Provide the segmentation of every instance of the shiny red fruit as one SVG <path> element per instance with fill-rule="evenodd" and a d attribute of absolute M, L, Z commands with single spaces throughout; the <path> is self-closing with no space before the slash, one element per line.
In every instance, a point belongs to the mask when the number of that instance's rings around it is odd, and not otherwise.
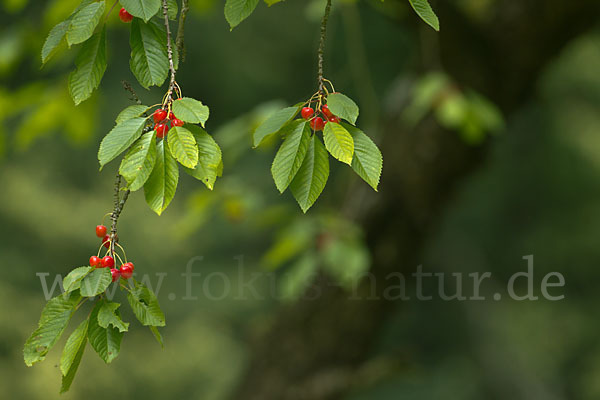
<path fill-rule="evenodd" d="M 102 241 L 104 247 L 109 248 L 110 246 L 110 237 L 109 235 L 105 235 Z"/>
<path fill-rule="evenodd" d="M 96 234 L 98 237 L 102 237 L 106 235 L 107 229 L 104 225 L 97 225 L 96 228 Z"/>
<path fill-rule="evenodd" d="M 108 256 L 103 257 L 101 267 L 104 268 L 110 268 L 114 267 L 114 259 L 110 256 L 106 255 Z"/>
<path fill-rule="evenodd" d="M 329 118 L 334 117 L 334 115 L 329 109 L 327 105 L 326 104 L 321 107 L 322 114 L 323 113 L 329 120 Z"/>
<path fill-rule="evenodd" d="M 170 112 L 168 118 L 172 120 L 175 119 L 176 119 L 176 118 L 173 112 Z"/>
<path fill-rule="evenodd" d="M 172 126 L 175 127 L 180 127 L 184 125 L 184 123 L 183 121 L 176 118 L 174 119 L 172 119 Z"/>
<path fill-rule="evenodd" d="M 120 274 L 124 279 L 128 279 L 132 277 L 134 269 L 134 267 L 133 263 L 129 262 L 124 264 L 123 264 L 120 269 Z"/>
<path fill-rule="evenodd" d="M 301 114 L 302 118 L 309 120 L 314 114 L 314 109 L 311 107 L 304 107 L 303 109 L 302 107 Z"/>
<path fill-rule="evenodd" d="M 155 129 L 157 133 L 157 138 L 161 138 L 165 137 L 169 129 L 169 126 L 166 124 L 160 123 L 155 125 Z"/>
<path fill-rule="evenodd" d="M 165 110 L 161 109 L 157 109 L 153 114 L 153 118 L 155 123 L 159 123 L 166 119 L 167 115 L 167 113 Z"/>
<path fill-rule="evenodd" d="M 122 22 L 127 23 L 131 22 L 133 19 L 133 15 L 130 14 L 125 8 L 121 8 L 121 9 L 119 12 L 119 18 L 120 18 Z"/>
<path fill-rule="evenodd" d="M 120 271 L 114 268 L 111 268 L 110 270 L 112 277 L 112 282 L 116 282 L 119 278 L 121 275 Z"/>
<path fill-rule="evenodd" d="M 323 130 L 324 127 L 326 122 L 320 117 L 317 117 L 310 121 L 310 125 L 313 130 L 318 131 Z"/>
<path fill-rule="evenodd" d="M 339 117 L 333 116 L 331 117 L 329 117 L 328 120 L 329 122 L 340 123 L 341 119 Z"/>
<path fill-rule="evenodd" d="M 95 256 L 91 256 L 89 260 L 89 265 L 93 267 L 98 267 L 100 266 L 102 261 L 100 257 Z"/>

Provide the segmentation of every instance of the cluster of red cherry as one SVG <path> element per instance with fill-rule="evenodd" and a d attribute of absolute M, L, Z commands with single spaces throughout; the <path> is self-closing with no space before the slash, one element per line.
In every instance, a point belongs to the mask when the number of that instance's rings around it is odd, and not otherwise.
<path fill-rule="evenodd" d="M 305 119 L 310 121 L 310 125 L 313 130 L 318 131 L 323 130 L 327 122 L 331 122 L 338 123 L 341 121 L 339 117 L 335 116 L 329 109 L 326 104 L 321 106 L 321 116 L 314 117 L 316 111 L 311 107 L 306 107 L 302 108 L 301 112 L 301 116 Z"/>
<path fill-rule="evenodd" d="M 133 263 L 129 262 L 123 263 L 119 269 L 114 268 L 115 266 L 115 261 L 113 257 L 107 254 L 103 257 L 95 256 L 91 256 L 89 260 L 89 265 L 96 268 L 110 268 L 113 283 L 115 282 L 121 277 L 128 279 L 132 277 L 134 269 Z M 107 228 L 103 225 L 98 225 L 96 228 L 96 236 L 103 238 L 102 245 L 107 248 L 110 248 L 110 237 L 107 233 Z"/>
<path fill-rule="evenodd" d="M 175 117 L 175 115 L 171 112 L 167 113 L 167 111 L 163 109 L 158 109 L 153 113 L 153 117 L 155 124 L 154 128 L 157 134 L 157 138 L 162 138 L 167 135 L 168 131 L 171 127 L 180 127 L 184 125 L 183 121 Z"/>

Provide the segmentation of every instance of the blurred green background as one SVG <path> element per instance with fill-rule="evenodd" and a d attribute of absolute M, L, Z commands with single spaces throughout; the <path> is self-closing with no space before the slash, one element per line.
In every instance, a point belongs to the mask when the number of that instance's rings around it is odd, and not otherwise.
<path fill-rule="evenodd" d="M 119 236 L 138 272 L 149 273 L 153 284 L 166 272 L 158 296 L 167 317 L 164 351 L 128 311 L 123 315 L 133 326 L 123 341 L 120 356 L 108 367 L 88 348 L 70 393 L 60 396 L 66 399 L 117 397 L 135 399 L 458 399 L 600 399 L 599 276 L 600 147 L 600 33 L 594 1 L 540 2 L 454 0 L 432 3 L 441 18 L 441 33 L 435 33 L 415 16 L 406 1 L 336 1 L 327 41 L 326 76 L 361 105 L 360 126 L 378 141 L 384 156 L 384 173 L 378 194 L 347 169 L 336 164 L 323 195 L 305 217 L 290 194 L 278 195 L 269 173 L 275 146 L 251 150 L 251 130 L 273 110 L 308 98 L 315 90 L 316 50 L 322 1 L 289 0 L 268 8 L 265 4 L 231 33 L 223 16 L 223 1 L 193 0 L 186 30 L 187 58 L 177 74 L 183 92 L 211 106 L 208 128 L 223 149 L 225 172 L 212 193 L 189 176 L 182 176 L 174 202 L 160 218 L 145 205 L 142 193 L 132 193 L 119 224 Z M 129 70 L 128 27 L 111 14 L 108 33 L 109 66 L 98 93 L 76 108 L 68 96 L 66 82 L 76 51 L 63 51 L 41 70 L 39 51 L 49 29 L 73 10 L 78 1 L 2 0 L 0 38 L 0 258 L 3 274 L 0 285 L 0 399 L 59 399 L 59 346 L 40 364 L 28 369 L 22 361 L 22 345 L 35 326 L 45 300 L 37 273 L 49 272 L 48 280 L 84 264 L 99 244 L 93 228 L 111 208 L 115 163 L 100 173 L 95 155 L 100 138 L 110 130 L 117 112 L 131 103 L 120 80 L 131 82 L 146 105 L 161 99 L 162 89 L 142 90 Z M 348 298 L 348 292 L 366 271 L 411 273 L 420 264 L 427 272 L 491 272 L 494 277 L 481 288 L 487 301 L 389 301 Z M 534 254 L 536 295 L 543 275 L 556 270 L 565 276 L 566 286 L 551 292 L 566 295 L 562 301 L 494 301 L 489 294 L 502 290 L 511 275 L 527 268 L 523 256 Z M 186 300 L 185 266 L 196 256 L 192 294 L 197 300 Z M 309 285 L 325 288 L 322 300 L 299 299 Z M 259 272 L 252 291 L 242 285 Z M 534 6 L 547 7 L 537 16 L 529 12 Z M 412 295 L 414 282 L 409 279 L 407 292 Z"/>

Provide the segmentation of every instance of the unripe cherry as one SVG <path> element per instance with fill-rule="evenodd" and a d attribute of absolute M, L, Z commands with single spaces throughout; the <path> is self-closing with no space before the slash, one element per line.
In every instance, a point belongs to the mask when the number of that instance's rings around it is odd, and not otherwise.
<path fill-rule="evenodd" d="M 307 120 L 311 118 L 314 114 L 314 109 L 311 107 L 304 107 L 303 109 L 302 107 L 301 114 L 302 118 L 306 119 Z"/>

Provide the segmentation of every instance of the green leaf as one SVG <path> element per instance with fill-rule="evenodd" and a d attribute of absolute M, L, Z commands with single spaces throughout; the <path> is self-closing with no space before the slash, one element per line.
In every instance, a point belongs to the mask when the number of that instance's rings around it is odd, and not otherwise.
<path fill-rule="evenodd" d="M 84 266 L 76 268 L 69 273 L 63 280 L 63 290 L 68 293 L 80 288 L 81 281 L 93 268 L 88 266 Z"/>
<path fill-rule="evenodd" d="M 264 0 L 265 2 L 269 7 L 277 3 L 284 1 L 285 0 Z"/>
<path fill-rule="evenodd" d="M 44 65 L 55 53 L 62 40 L 65 36 L 70 24 L 70 19 L 68 19 L 59 23 L 51 29 L 48 36 L 45 41 L 41 53 L 41 60 Z"/>
<path fill-rule="evenodd" d="M 81 297 L 78 292 L 74 292 L 67 294 L 62 294 L 48 301 L 42 313 L 38 323 L 38 327 L 27 340 L 24 347 L 24 360 L 27 366 L 31 366 L 36 362 L 44 360 L 47 353 L 59 339 L 67 325 Z"/>
<path fill-rule="evenodd" d="M 142 135 L 140 139 L 133 145 L 122 161 L 118 172 L 125 178 L 128 183 L 128 189 L 132 191 L 138 190 L 144 186 L 152 171 L 156 161 L 156 148 L 155 131 L 153 130 Z"/>
<path fill-rule="evenodd" d="M 245 19 L 252 14 L 257 5 L 260 0 L 226 0 L 225 7 L 225 16 L 231 28 L 232 29 Z"/>
<path fill-rule="evenodd" d="M 130 38 L 131 55 L 130 62 L 130 68 L 136 78 L 143 87 L 147 88 L 153 85 L 161 86 L 168 76 L 169 66 L 166 45 L 166 38 L 159 35 L 153 25 L 144 23 L 139 19 L 135 18 L 132 22 Z"/>
<path fill-rule="evenodd" d="M 420 18 L 437 31 L 439 31 L 439 20 L 427 0 L 409 0 L 412 7 L 419 16 Z"/>
<path fill-rule="evenodd" d="M 66 357 L 70 360 L 70 365 L 66 372 L 62 372 L 62 382 L 60 392 L 61 394 L 68 391 L 73 381 L 79 366 L 86 346 L 87 340 L 88 320 L 84 320 L 78 327 L 68 340 L 63 352 L 63 356 L 61 359 L 61 371 L 63 371 L 63 357 Z M 73 347 L 73 350 L 69 350 L 69 355 L 65 356 L 68 347 Z M 70 351 L 76 351 L 71 360 Z M 83 328 L 83 333 L 79 330 Z M 73 337 L 71 345 L 69 343 Z M 78 345 L 78 347 L 74 346 Z"/>
<path fill-rule="evenodd" d="M 165 147 L 166 143 L 164 140 L 157 143 L 157 153 L 155 165 L 149 177 L 144 186 L 145 198 L 147 203 L 153 211 L 160 215 L 168 206 L 175 194 L 179 177 L 179 173 L 176 160 L 172 157 L 169 151 Z"/>
<path fill-rule="evenodd" d="M 289 185 L 300 168 L 309 147 L 311 132 L 308 122 L 304 120 L 296 120 L 287 125 L 282 131 L 286 134 L 285 139 L 275 157 L 271 169 L 272 175 L 278 190 L 283 193 Z"/>
<path fill-rule="evenodd" d="M 337 123 L 331 122 L 327 122 L 323 131 L 323 135 L 326 148 L 333 157 L 346 164 L 351 165 L 354 152 L 354 144 L 353 139 L 349 132 L 344 127 Z"/>
<path fill-rule="evenodd" d="M 253 134 L 253 146 L 256 148 L 268 137 L 277 133 L 290 121 L 297 115 L 301 107 L 300 105 L 295 105 L 297 106 L 288 107 L 276 112 L 268 118 L 260 125 L 257 128 Z"/>
<path fill-rule="evenodd" d="M 363 132 L 359 129 L 349 124 L 342 124 L 345 129 L 350 133 L 354 141 L 354 154 L 351 166 L 356 173 L 376 191 L 378 187 L 383 165 L 383 158 L 379 149 L 373 141 Z"/>
<path fill-rule="evenodd" d="M 108 287 L 112 281 L 112 276 L 109 268 L 96 268 L 91 272 L 81 281 L 81 285 L 80 289 L 82 297 L 93 297 L 99 294 L 104 292 Z"/>
<path fill-rule="evenodd" d="M 122 110 L 119 114 L 115 120 L 116 124 L 120 124 L 127 120 L 142 116 L 142 115 L 150 108 L 144 105 L 131 105 Z"/>
<path fill-rule="evenodd" d="M 197 144 L 199 153 L 198 159 L 198 163 L 194 169 L 184 168 L 186 172 L 195 178 L 201 181 L 206 185 L 208 189 L 213 190 L 215 182 L 218 176 L 221 176 L 223 166 L 221 149 L 210 134 L 209 134 L 201 128 L 195 125 L 185 125 L 193 134 Z"/>
<path fill-rule="evenodd" d="M 71 20 L 70 24 L 66 33 L 66 37 L 69 47 L 75 44 L 81 43 L 89 39 L 92 35 L 96 27 L 102 18 L 105 8 L 105 1 L 94 2 L 84 7 L 75 14 Z"/>
<path fill-rule="evenodd" d="M 71 97 L 76 105 L 89 98 L 94 90 L 98 87 L 106 69 L 106 46 L 105 29 L 103 28 L 101 32 L 97 33 L 84 43 L 76 59 L 76 70 L 70 74 L 68 84 Z"/>
<path fill-rule="evenodd" d="M 331 112 L 338 117 L 348 121 L 354 125 L 359 115 L 359 109 L 355 102 L 351 99 L 343 94 L 339 93 L 333 93 L 327 97 L 327 104 Z"/>
<path fill-rule="evenodd" d="M 204 127 L 205 122 L 209 119 L 209 108 L 201 103 L 201 102 L 192 98 L 185 97 L 175 100 L 172 104 L 172 109 L 175 116 L 182 121 L 189 123 L 200 123 Z"/>
<path fill-rule="evenodd" d="M 160 9 L 161 5 L 161 0 L 121 0 L 120 2 L 123 7 L 131 14 L 136 17 L 141 18 L 147 23 L 153 16 L 157 14 Z"/>
<path fill-rule="evenodd" d="M 107 328 L 111 325 L 119 330 L 119 332 L 124 332 L 128 331 L 129 323 L 122 321 L 118 308 L 120 307 L 120 303 L 104 302 L 103 303 L 99 310 L 98 315 L 98 322 L 99 326 L 103 328 Z"/>
<path fill-rule="evenodd" d="M 164 347 L 164 342 L 162 336 L 158 330 L 158 328 L 154 326 L 150 326 L 149 328 L 158 342 L 161 346 L 163 349 Z"/>
<path fill-rule="evenodd" d="M 73 332 L 68 339 L 63 350 L 60 362 L 60 369 L 63 376 L 67 376 L 73 364 L 82 345 L 84 346 L 87 338 L 88 320 L 86 319 L 80 323 L 80 324 Z"/>
<path fill-rule="evenodd" d="M 178 5 L 176 0 L 169 0 L 167 1 L 168 5 L 168 17 L 169 19 L 174 20 L 177 18 L 178 12 Z"/>
<path fill-rule="evenodd" d="M 105 302 L 101 302 L 96 305 L 91 314 L 90 317 L 88 332 L 88 338 L 91 345 L 100 357 L 106 363 L 112 362 L 118 355 L 120 351 L 120 345 L 123 335 L 119 330 L 113 327 L 104 328 L 99 325 L 99 318 L 98 320 L 99 311 Z"/>
<path fill-rule="evenodd" d="M 101 167 L 111 161 L 133 144 L 142 134 L 143 129 L 146 123 L 146 118 L 142 118 L 141 117 L 127 120 L 117 125 L 105 136 L 100 145 L 98 155 L 98 159 Z"/>
<path fill-rule="evenodd" d="M 165 318 L 157 299 L 152 291 L 142 284 L 135 282 L 135 287 L 129 292 L 127 297 L 130 305 L 137 319 L 145 326 L 165 326 Z"/>
<path fill-rule="evenodd" d="M 327 151 L 317 136 L 313 135 L 310 141 L 308 149 L 302 165 L 293 180 L 290 186 L 293 195 L 304 213 L 313 205 L 325 187 L 329 174 L 329 157 Z"/>
<path fill-rule="evenodd" d="M 198 163 L 198 148 L 193 134 L 187 129 L 183 127 L 175 127 L 170 129 L 167 137 L 169 150 L 175 159 L 181 163 L 184 167 L 191 168 L 195 168 Z"/>

